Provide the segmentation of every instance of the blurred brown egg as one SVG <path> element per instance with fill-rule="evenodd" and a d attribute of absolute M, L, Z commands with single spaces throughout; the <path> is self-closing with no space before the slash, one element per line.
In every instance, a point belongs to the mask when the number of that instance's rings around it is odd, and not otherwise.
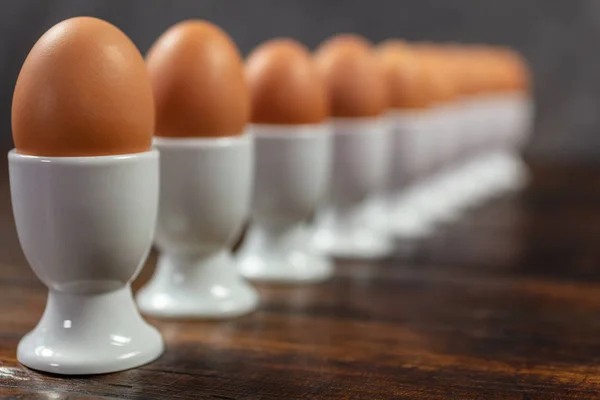
<path fill-rule="evenodd" d="M 511 49 L 501 49 L 500 52 L 504 66 L 507 80 L 506 85 L 508 90 L 519 91 L 525 93 L 530 93 L 531 89 L 531 74 L 528 63 L 520 53 Z"/>
<path fill-rule="evenodd" d="M 146 59 L 156 103 L 156 135 L 166 137 L 217 137 L 238 135 L 242 134 L 249 120 L 250 110 L 250 99 L 248 87 L 244 74 L 243 61 L 236 46 L 226 33 L 216 26 L 206 21 L 190 20 L 173 26 L 160 36 L 148 53 Z"/>
<path fill-rule="evenodd" d="M 246 64 L 246 73 L 250 88 L 251 95 L 252 111 L 251 121 L 255 123 L 268 124 L 314 124 L 323 122 L 328 116 L 327 97 L 323 82 L 317 70 L 309 51 L 301 44 L 291 39 L 281 38 L 268 41 L 259 46 L 248 56 Z"/>
<path fill-rule="evenodd" d="M 466 46 L 456 43 L 451 43 L 444 46 L 443 50 L 447 61 L 447 65 L 451 72 L 452 78 L 454 82 L 457 97 L 464 97 L 472 94 L 474 85 L 471 73 L 472 65 L 470 58 L 471 54 Z"/>
<path fill-rule="evenodd" d="M 112 155 L 142 152 L 150 150 L 154 126 L 154 105 L 151 87 L 143 59 L 137 48 L 126 35 L 110 23 L 91 17 L 79 17 L 66 20 L 54 26 L 39 39 L 26 58 L 16 83 L 12 106 L 12 130 L 16 150 L 22 154 L 59 157 Z"/>
<path fill-rule="evenodd" d="M 333 47 L 346 45 L 355 46 L 365 49 L 371 49 L 373 45 L 371 42 L 364 37 L 360 35 L 352 33 L 342 33 L 331 37 L 322 43 L 317 51 L 322 50 L 326 48 L 333 48 Z"/>
<path fill-rule="evenodd" d="M 440 46 L 430 43 L 415 45 L 414 49 L 421 64 L 423 71 L 424 79 L 423 90 L 427 98 L 427 103 L 430 105 L 445 103 L 455 100 L 458 95 L 458 88 L 447 59 L 444 55 L 443 51 Z"/>
<path fill-rule="evenodd" d="M 389 107 L 389 96 L 384 69 L 379 62 L 370 44 L 366 39 L 353 35 L 340 35 L 324 42 L 316 51 L 315 58 L 320 71 L 324 79 L 328 91 L 331 117 L 368 117 L 380 115 Z"/>
<path fill-rule="evenodd" d="M 465 84 L 464 88 L 467 95 L 474 96 L 486 94 L 491 90 L 490 83 L 489 66 L 490 68 L 489 49 L 485 46 L 481 46 L 469 46 L 466 50 L 464 57 Z"/>
<path fill-rule="evenodd" d="M 417 56 L 411 48 L 409 44 L 401 40 L 389 40 L 380 44 L 377 49 L 377 55 L 383 66 L 389 91 L 389 105 L 391 108 L 406 109 L 418 109 L 427 107 L 427 99 L 422 89 L 423 81 L 423 69 Z"/>
<path fill-rule="evenodd" d="M 486 70 L 488 77 L 488 81 L 489 91 L 495 93 L 504 92 L 510 90 L 512 78 L 512 73 L 505 58 L 499 49 L 494 49 L 487 57 L 487 66 Z"/>

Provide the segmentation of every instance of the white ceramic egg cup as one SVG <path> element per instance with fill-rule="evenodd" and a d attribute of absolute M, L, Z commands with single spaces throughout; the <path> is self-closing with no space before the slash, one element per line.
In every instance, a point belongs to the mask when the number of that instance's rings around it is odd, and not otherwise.
<path fill-rule="evenodd" d="M 497 182 L 495 168 L 490 162 L 494 139 L 501 129 L 497 122 L 502 119 L 496 115 L 497 111 L 494 98 L 488 95 L 479 95 L 462 100 L 461 105 L 462 110 L 461 131 L 464 138 L 461 146 L 466 152 L 467 161 L 462 166 L 455 181 L 454 201 L 457 207 L 464 209 L 475 207 L 486 201 L 497 192 Z"/>
<path fill-rule="evenodd" d="M 454 178 L 447 186 L 447 190 L 444 196 L 454 209 L 462 211 L 479 205 L 490 199 L 501 190 L 503 179 L 497 168 L 503 162 L 502 157 L 496 157 L 496 149 L 505 129 L 507 123 L 503 106 L 499 104 L 497 96 L 487 95 L 481 95 L 476 97 L 460 101 L 456 109 L 458 117 L 456 123 L 458 146 L 455 150 L 460 158 L 464 159 L 455 170 Z"/>
<path fill-rule="evenodd" d="M 474 147 L 473 140 L 479 140 L 479 138 L 471 135 L 469 130 L 465 129 L 466 124 L 469 120 L 469 108 L 465 107 L 465 103 L 459 100 L 452 104 L 448 111 L 447 130 L 447 141 L 442 142 L 447 148 L 447 172 L 441 184 L 441 190 L 434 196 L 444 200 L 444 204 L 448 213 L 442 213 L 439 217 L 440 222 L 453 222 L 462 217 L 468 204 L 469 197 L 468 190 L 471 184 L 472 175 L 471 177 L 470 165 L 473 151 L 469 151 L 471 147 Z"/>
<path fill-rule="evenodd" d="M 480 170 L 479 161 L 482 144 L 484 141 L 482 130 L 482 120 L 481 116 L 485 109 L 478 101 L 469 98 L 459 100 L 456 104 L 455 110 L 456 114 L 456 132 L 455 139 L 454 156 L 458 164 L 454 172 L 454 177 L 446 192 L 447 200 L 454 208 L 462 212 L 477 202 L 478 193 L 483 193 L 479 178 Z"/>
<path fill-rule="evenodd" d="M 329 258 L 311 247 L 310 242 L 311 231 L 307 222 L 322 201 L 329 181 L 331 154 L 331 134 L 327 124 L 307 125 L 285 125 L 253 124 L 251 129 L 255 138 L 256 157 L 254 202 L 251 223 L 245 239 L 237 255 L 239 272 L 248 279 L 267 282 L 288 284 L 318 282 L 328 279 L 333 275 L 333 264 Z"/>
<path fill-rule="evenodd" d="M 387 231 L 387 227 L 389 223 L 389 218 L 398 197 L 399 188 L 405 185 L 407 176 L 404 157 L 398 157 L 395 153 L 396 149 L 399 148 L 398 142 L 404 140 L 406 135 L 397 135 L 394 129 L 394 125 L 390 123 L 389 119 L 386 115 L 382 127 L 388 131 L 387 136 L 388 144 L 380 155 L 384 175 L 378 188 L 374 189 L 374 193 L 366 199 L 363 216 L 367 229 L 383 232 L 383 235 L 388 235 Z"/>
<path fill-rule="evenodd" d="M 137 294 L 137 301 L 142 313 L 161 318 L 179 318 L 220 319 L 237 317 L 253 311 L 259 306 L 258 292 L 238 274 L 230 248 L 249 215 L 252 190 L 253 168 L 253 139 L 248 133 L 241 136 L 218 138 L 155 138 L 154 145 L 161 153 L 160 172 L 161 176 L 160 201 L 155 243 L 160 252 L 156 270 L 152 278 Z"/>
<path fill-rule="evenodd" d="M 391 129 L 390 145 L 391 149 L 389 179 L 392 196 L 389 201 L 390 207 L 387 214 L 381 214 L 379 220 L 374 222 L 375 226 L 390 235 L 403 240 L 421 239 L 431 234 L 434 229 L 426 209 L 422 207 L 421 201 L 428 182 L 428 174 L 435 144 L 431 133 L 432 127 L 432 121 L 428 116 L 427 111 L 395 110 L 389 112 L 387 116 Z"/>
<path fill-rule="evenodd" d="M 487 107 L 485 129 L 480 133 L 485 139 L 485 160 L 482 164 L 482 173 L 486 178 L 488 185 L 487 193 L 485 193 L 484 199 L 487 200 L 503 192 L 506 186 L 510 184 L 511 176 L 511 171 L 507 167 L 510 163 L 510 156 L 507 158 L 505 142 L 506 143 L 511 126 L 511 114 L 510 99 L 503 94 L 499 93 L 488 94 L 486 101 Z"/>
<path fill-rule="evenodd" d="M 507 92 L 497 100 L 498 114 L 502 116 L 502 129 L 497 140 L 497 146 L 498 150 L 495 156 L 497 170 L 500 174 L 499 190 L 504 191 L 517 191 L 522 189 L 526 185 L 529 180 L 529 174 L 527 166 L 523 161 L 520 154 L 527 141 L 532 130 L 534 112 L 532 101 L 524 94 L 517 92 Z"/>
<path fill-rule="evenodd" d="M 456 155 L 460 147 L 459 139 L 460 133 L 461 109 L 459 105 L 454 103 L 441 104 L 428 110 L 429 126 L 429 131 L 422 133 L 430 136 L 429 145 L 423 156 L 429 158 L 433 166 L 433 171 L 428 179 L 424 182 L 421 197 L 415 200 L 424 215 L 423 219 L 428 220 L 431 225 L 456 221 L 461 217 L 462 213 L 460 205 L 455 198 L 457 176 L 460 170 L 456 164 Z"/>
<path fill-rule="evenodd" d="M 146 323 L 139 314 L 132 296 L 130 283 L 140 271 L 149 251 L 155 226 L 158 203 L 159 169 L 159 155 L 157 151 L 126 155 L 87 157 L 40 157 L 20 155 L 13 149 L 9 154 L 9 170 L 13 210 L 19 239 L 25 255 L 34 272 L 49 289 L 48 301 L 43 315 L 37 326 L 20 341 L 17 350 L 17 358 L 22 364 L 33 369 L 58 374 L 96 374 L 114 372 L 143 365 L 159 357 L 164 348 L 162 337 L 157 330 Z"/>
<path fill-rule="evenodd" d="M 370 118 L 335 118 L 331 120 L 333 136 L 332 164 L 331 183 L 327 201 L 318 216 L 312 244 L 321 251 L 334 257 L 371 259 L 388 256 L 394 249 L 393 241 L 387 233 L 371 228 L 366 216 L 368 201 L 381 192 L 388 173 L 389 132 L 387 121 L 382 117 Z"/>
<path fill-rule="evenodd" d="M 521 117 L 520 110 L 524 108 L 520 96 L 513 93 L 494 93 L 475 97 L 470 100 L 467 110 L 471 114 L 465 129 L 473 139 L 472 143 L 476 152 L 465 176 L 461 190 L 464 194 L 464 203 L 469 207 L 477 206 L 502 193 L 521 189 L 526 183 L 528 179 L 527 169 L 519 154 L 523 136 L 520 132 L 519 124 L 525 120 Z"/>

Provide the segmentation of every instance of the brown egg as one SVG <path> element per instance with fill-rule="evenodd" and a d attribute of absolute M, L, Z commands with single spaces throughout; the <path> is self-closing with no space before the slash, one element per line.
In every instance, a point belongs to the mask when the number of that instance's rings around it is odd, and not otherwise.
<path fill-rule="evenodd" d="M 469 46 L 465 52 L 464 59 L 465 83 L 464 88 L 467 95 L 471 96 L 489 93 L 491 89 L 489 69 L 491 65 L 490 63 L 489 50 L 486 46 Z"/>
<path fill-rule="evenodd" d="M 380 115 L 389 107 L 389 95 L 386 83 L 386 75 L 369 42 L 355 35 L 340 35 L 324 42 L 315 53 L 315 58 L 320 71 L 325 81 L 329 96 L 330 114 L 334 117 L 368 117 Z"/>
<path fill-rule="evenodd" d="M 268 41 L 256 48 L 249 56 L 246 63 L 246 72 L 252 99 L 252 122 L 266 124 L 314 124 L 323 122 L 328 117 L 327 96 L 323 82 L 317 70 L 309 51 L 301 44 L 291 39 L 282 38 Z"/>
<path fill-rule="evenodd" d="M 427 99 L 422 89 L 424 76 L 421 64 L 417 56 L 409 44 L 401 40 L 389 40 L 379 45 L 377 49 L 377 55 L 383 66 L 389 91 L 389 105 L 391 108 L 406 109 L 418 109 L 427 107 Z"/>
<path fill-rule="evenodd" d="M 349 45 L 350 46 L 356 46 L 368 50 L 372 48 L 373 44 L 368 40 L 364 37 L 357 34 L 349 33 L 336 34 L 338 35 L 333 36 L 322 43 L 317 51 L 322 50 L 328 47 L 333 48 L 337 46 Z"/>
<path fill-rule="evenodd" d="M 193 20 L 180 23 L 172 27 L 160 36 L 147 55 L 146 59 L 156 103 L 156 135 L 167 137 L 217 137 L 239 135 L 243 132 L 249 120 L 250 108 L 250 96 L 244 74 L 243 61 L 236 46 L 226 33 L 216 26 L 205 21 Z"/>
<path fill-rule="evenodd" d="M 531 93 L 531 73 L 527 62 L 523 56 L 514 50 L 506 48 L 502 48 L 497 52 L 505 71 L 505 90 L 519 91 L 525 93 Z"/>
<path fill-rule="evenodd" d="M 493 92 L 498 92 L 508 90 L 508 87 L 511 73 L 508 61 L 503 50 L 498 47 L 493 47 L 487 56 L 488 63 L 487 72 Z"/>
<path fill-rule="evenodd" d="M 12 106 L 12 128 L 15 147 L 20 154 L 57 157 L 110 155 L 143 152 L 150 149 L 154 126 L 154 107 L 152 91 L 142 56 L 125 34 L 109 23 L 95 18 L 79 17 L 66 20 L 54 26 L 39 39 L 30 52 L 24 63 L 16 83 Z"/>
<path fill-rule="evenodd" d="M 414 50 L 421 64 L 423 71 L 424 79 L 423 90 L 426 96 L 428 105 L 433 105 L 441 103 L 446 103 L 455 100 L 458 95 L 458 88 L 451 71 L 447 58 L 444 56 L 442 48 L 438 45 L 429 43 L 425 44 L 416 45 Z"/>
<path fill-rule="evenodd" d="M 456 43 L 451 43 L 443 47 L 443 52 L 447 61 L 446 65 L 450 72 L 454 85 L 455 93 L 456 97 L 463 97 L 469 95 L 472 90 L 473 82 L 472 84 L 473 79 L 471 75 L 470 68 L 471 67 L 469 59 L 470 54 L 464 45 Z"/>

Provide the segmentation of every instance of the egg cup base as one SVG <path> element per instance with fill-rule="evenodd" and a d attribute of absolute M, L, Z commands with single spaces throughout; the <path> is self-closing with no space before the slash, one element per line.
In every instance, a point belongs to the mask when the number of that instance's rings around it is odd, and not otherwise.
<path fill-rule="evenodd" d="M 450 171 L 432 179 L 424 185 L 420 194 L 421 197 L 415 202 L 419 210 L 415 212 L 422 214 L 422 219 L 429 220 L 432 224 L 445 223 L 450 223 L 459 220 L 463 214 L 458 203 L 452 200 L 453 193 L 456 189 L 455 184 L 453 181 L 455 171 Z"/>
<path fill-rule="evenodd" d="M 310 233 L 302 223 L 291 229 L 287 235 L 278 237 L 275 241 L 269 239 L 270 234 L 260 226 L 254 226 L 250 229 L 247 240 L 237 257 L 238 269 L 240 273 L 249 280 L 273 283 L 288 284 L 318 283 L 328 280 L 333 276 L 334 270 L 332 261 L 327 257 L 315 251 L 309 247 Z"/>
<path fill-rule="evenodd" d="M 383 258 L 390 255 L 394 250 L 394 244 L 390 237 L 385 233 L 373 229 L 369 229 L 363 221 L 335 221 L 336 217 L 323 215 L 320 225 L 313 238 L 313 247 L 319 251 L 336 258 L 374 259 Z"/>
<path fill-rule="evenodd" d="M 159 318 L 192 319 L 226 319 L 239 317 L 251 313 L 257 309 L 260 301 L 258 292 L 237 273 L 236 266 L 229 251 L 224 250 L 214 254 L 202 255 L 178 256 L 166 254 L 160 254 L 157 269 L 150 282 L 137 293 L 137 301 L 141 311 L 145 314 Z"/>
<path fill-rule="evenodd" d="M 424 215 L 420 214 L 410 207 L 405 207 L 396 209 L 385 228 L 387 233 L 391 235 L 396 239 L 412 239 L 416 240 L 423 239 L 433 234 L 434 229 L 432 223 Z"/>
<path fill-rule="evenodd" d="M 43 316 L 38 325 L 21 340 L 17 349 L 17 359 L 23 365 L 34 370 L 63 375 L 82 375 L 110 373 L 134 368 L 152 362 L 164 352 L 164 344 L 159 332 L 143 320 L 133 302 L 130 285 L 124 287 L 107 293 L 93 294 L 69 294 L 50 290 L 47 305 Z"/>
<path fill-rule="evenodd" d="M 333 275 L 334 270 L 332 262 L 326 257 L 318 255 L 311 255 L 303 253 L 292 253 L 275 257 L 270 257 L 248 256 L 241 259 L 239 265 L 240 273 L 246 278 L 253 281 L 270 283 L 289 284 L 318 283 L 330 279 Z"/>

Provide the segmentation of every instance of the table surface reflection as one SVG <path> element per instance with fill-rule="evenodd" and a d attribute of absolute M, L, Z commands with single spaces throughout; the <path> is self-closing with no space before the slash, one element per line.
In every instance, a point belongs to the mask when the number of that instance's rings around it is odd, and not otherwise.
<path fill-rule="evenodd" d="M 151 320 L 163 333 L 167 344 L 167 352 L 156 362 L 134 370 L 99 376 L 68 378 L 34 372 L 18 364 L 15 349 L 20 338 L 37 323 L 45 304 L 46 290 L 26 264 L 16 237 L 6 182 L 0 183 L 0 398 L 24 398 L 257 399 L 548 398 L 587 398 L 600 396 L 600 174 L 599 169 L 535 167 L 531 187 L 517 195 L 504 196 L 470 211 L 461 221 L 441 228 L 433 238 L 417 243 L 399 243 L 397 254 L 379 262 L 338 261 L 334 280 L 315 286 L 258 286 L 264 301 L 258 313 L 226 322 L 175 322 Z M 133 286 L 137 289 L 151 275 L 155 260 L 155 254 Z"/>

